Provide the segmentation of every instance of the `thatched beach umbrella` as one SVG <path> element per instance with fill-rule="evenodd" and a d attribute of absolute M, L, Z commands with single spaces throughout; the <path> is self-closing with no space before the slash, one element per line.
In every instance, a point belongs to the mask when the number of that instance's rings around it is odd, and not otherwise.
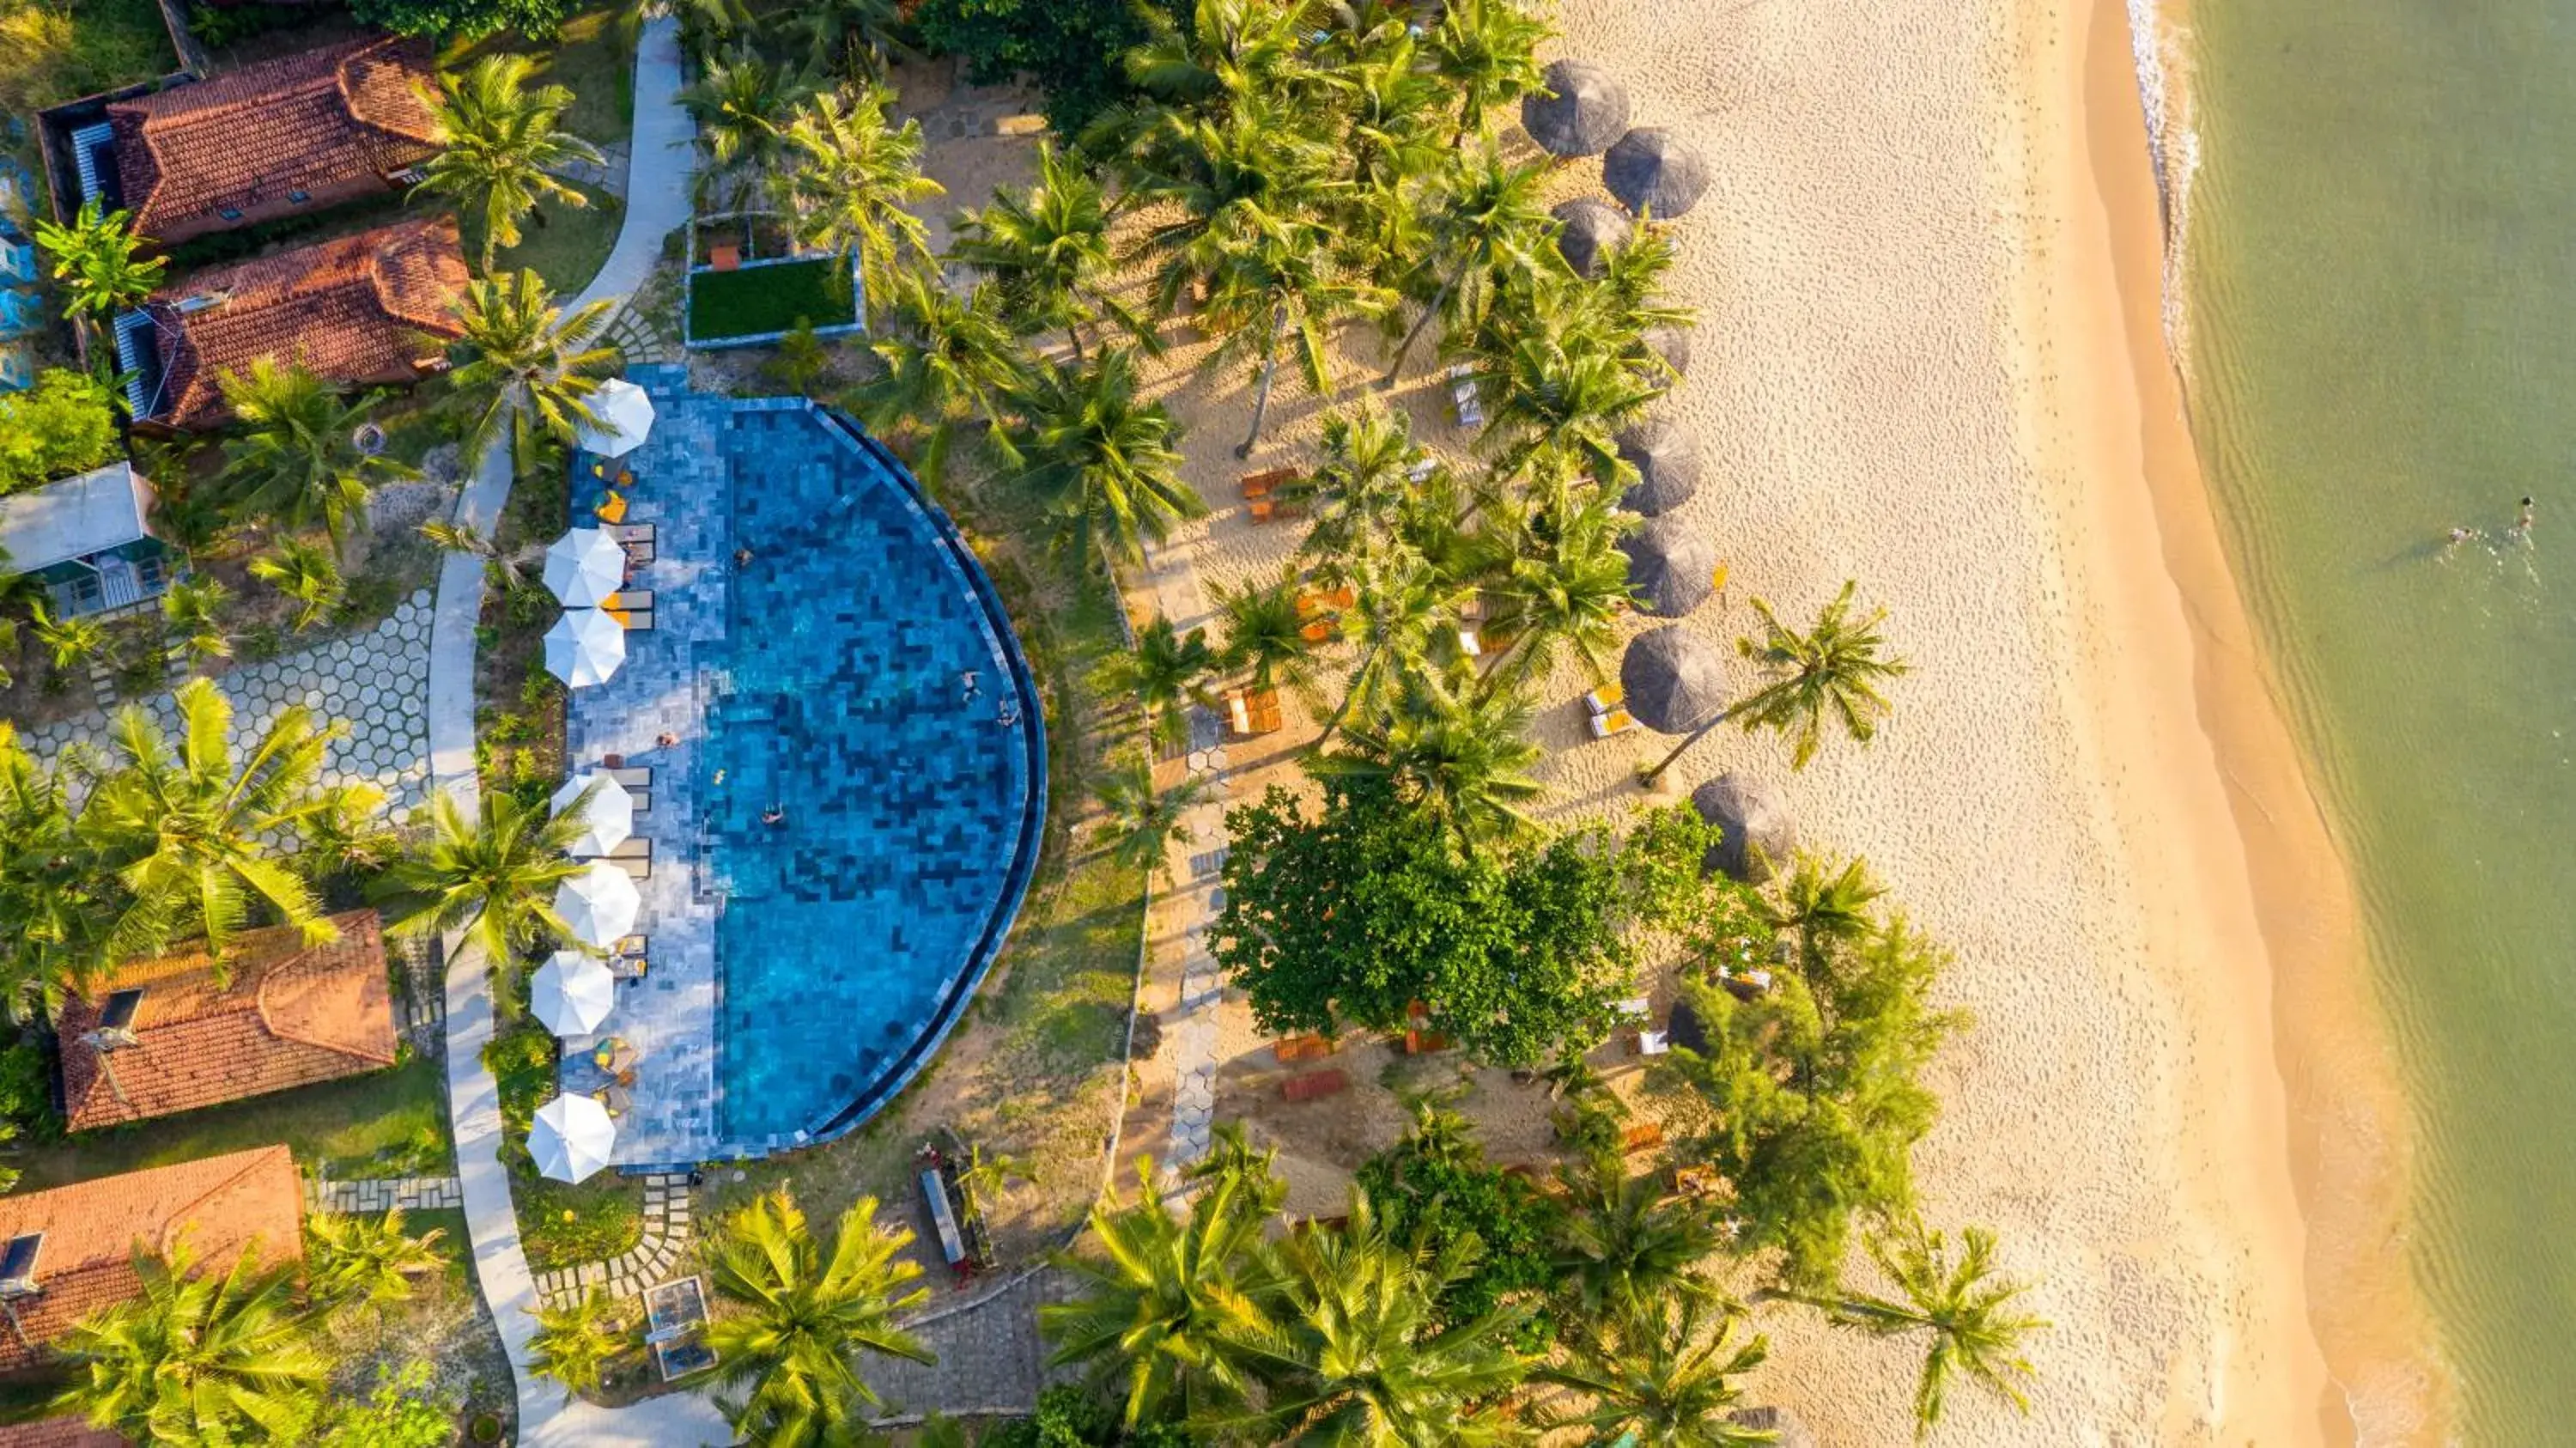
<path fill-rule="evenodd" d="M 1665 618 L 1682 617 L 1708 600 L 1715 593 L 1716 548 L 1703 531 L 1691 528 L 1676 518 L 1660 519 L 1621 539 L 1618 545 L 1628 560 L 1628 581 L 1642 611 Z"/>
<path fill-rule="evenodd" d="M 1622 495 L 1620 507 L 1653 518 L 1686 504 L 1695 494 L 1701 480 L 1701 456 L 1695 438 L 1683 427 L 1665 418 L 1650 418 L 1620 430 L 1615 439 L 1618 455 L 1638 471 L 1639 481 Z"/>
<path fill-rule="evenodd" d="M 1631 130 L 1610 147 L 1604 159 L 1604 186 L 1632 212 L 1660 221 L 1678 218 L 1694 206 L 1710 183 L 1709 167 L 1697 148 L 1664 128 L 1643 127 Z"/>
<path fill-rule="evenodd" d="M 1549 214 L 1561 224 L 1556 244 L 1570 267 L 1585 278 L 1598 278 L 1605 272 L 1611 254 L 1627 244 L 1634 231 L 1627 215 L 1616 208 L 1595 198 L 1578 198 L 1557 205 Z"/>
<path fill-rule="evenodd" d="M 1645 329 L 1641 338 L 1644 346 L 1664 363 L 1675 377 L 1687 375 L 1692 357 L 1689 329 L 1675 324 L 1659 324 Z"/>
<path fill-rule="evenodd" d="M 1650 728 L 1668 735 L 1689 734 L 1722 716 L 1730 700 L 1723 652 L 1706 637 L 1676 625 L 1653 630 L 1631 641 L 1623 657 L 1620 674 L 1624 704 L 1632 716 Z"/>
<path fill-rule="evenodd" d="M 1610 70 L 1593 62 L 1563 58 L 1544 70 L 1541 88 L 1527 93 L 1522 102 L 1522 125 L 1541 148 L 1558 157 L 1567 158 L 1603 154 L 1628 128 L 1630 105 L 1626 90 Z"/>
<path fill-rule="evenodd" d="M 1765 782 L 1729 772 L 1704 783 L 1690 796 L 1694 808 L 1704 821 L 1721 828 L 1723 841 L 1708 853 L 1703 869 L 1720 871 L 1747 884 L 1765 883 L 1792 856 L 1798 843 L 1795 823 L 1779 790 Z"/>
<path fill-rule="evenodd" d="M 1734 1410 L 1728 1414 L 1729 1421 L 1738 1426 L 1757 1431 L 1767 1431 L 1773 1434 L 1776 1448 L 1817 1448 L 1818 1441 L 1810 1430 L 1794 1414 L 1783 1408 L 1764 1406 Z"/>

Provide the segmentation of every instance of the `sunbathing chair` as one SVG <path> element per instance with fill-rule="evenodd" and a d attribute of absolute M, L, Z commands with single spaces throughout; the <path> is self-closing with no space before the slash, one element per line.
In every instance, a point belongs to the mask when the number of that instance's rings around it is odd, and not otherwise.
<path fill-rule="evenodd" d="M 1274 1056 L 1279 1063 L 1285 1065 L 1329 1057 L 1338 1049 L 1333 1041 L 1321 1035 L 1305 1034 L 1280 1039 L 1273 1046 Z"/>
<path fill-rule="evenodd" d="M 1449 375 L 1453 405 L 1459 424 L 1464 427 L 1482 428 L 1486 423 L 1472 368 L 1462 363 L 1452 368 Z"/>
<path fill-rule="evenodd" d="M 1305 1102 L 1336 1094 L 1347 1089 L 1350 1083 L 1347 1073 L 1339 1068 L 1327 1068 L 1292 1077 L 1281 1084 L 1281 1097 L 1292 1104 Z"/>
<path fill-rule="evenodd" d="M 1311 620 L 1300 629 L 1300 636 L 1306 642 L 1319 645 L 1330 642 L 1338 633 L 1338 628 L 1335 620 L 1328 616 Z"/>
<path fill-rule="evenodd" d="M 1627 731 L 1636 727 L 1636 720 L 1623 708 L 1614 708 L 1606 713 L 1589 715 L 1589 726 L 1594 739 L 1605 739 Z"/>
<path fill-rule="evenodd" d="M 641 566 L 653 562 L 657 555 L 657 527 L 653 522 L 610 525 L 606 531 L 626 549 L 630 564 Z"/>
<path fill-rule="evenodd" d="M 1595 716 L 1604 715 L 1622 706 L 1624 702 L 1624 684 L 1613 682 L 1593 689 L 1584 696 L 1584 701 L 1589 713 Z"/>
<path fill-rule="evenodd" d="M 654 607 L 654 593 L 649 590 L 624 589 L 611 594 L 601 602 L 600 607 L 624 613 L 650 613 Z"/>
<path fill-rule="evenodd" d="M 646 837 L 636 836 L 624 841 L 602 858 L 621 867 L 633 878 L 640 881 L 650 878 L 653 858 L 652 841 Z"/>

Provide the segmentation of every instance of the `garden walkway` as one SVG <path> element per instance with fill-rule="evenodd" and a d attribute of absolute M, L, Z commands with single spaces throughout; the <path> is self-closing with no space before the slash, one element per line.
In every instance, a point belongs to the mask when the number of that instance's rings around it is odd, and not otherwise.
<path fill-rule="evenodd" d="M 495 1082 L 480 1060 L 494 1026 L 483 952 L 470 945 L 456 951 L 447 971 L 447 1070 L 452 1124 L 473 1264 L 514 1372 L 520 1444 L 602 1448 L 674 1448 L 729 1443 L 732 1436 L 712 1404 L 696 1394 L 673 1394 L 616 1411 L 575 1400 L 528 1369 L 537 1294 L 519 1237 L 506 1169 L 498 1159 L 503 1132 Z M 687 219 L 692 165 L 690 123 L 677 98 L 682 82 L 676 23 L 665 15 L 646 25 L 637 54 L 635 156 L 645 169 L 631 186 L 624 224 L 607 264 L 574 304 L 625 295 L 648 275 L 665 235 Z M 470 808 L 477 796 L 474 756 L 474 652 L 484 584 L 482 561 L 470 555 L 451 554 L 443 564 L 429 650 L 428 731 L 433 781 Z M 481 462 L 459 501 L 456 520 L 490 536 L 496 532 L 514 472 L 506 449 L 494 448 Z"/>

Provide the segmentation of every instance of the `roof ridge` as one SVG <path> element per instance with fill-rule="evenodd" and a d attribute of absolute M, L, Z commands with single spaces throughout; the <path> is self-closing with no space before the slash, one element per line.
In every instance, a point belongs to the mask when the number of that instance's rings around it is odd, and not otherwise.
<path fill-rule="evenodd" d="M 314 962 L 318 951 L 340 944 L 340 937 L 330 941 L 308 944 L 294 953 L 268 965 L 262 972 L 253 997 L 253 1009 L 263 1028 L 274 1038 L 298 1043 L 354 1059 L 392 1065 L 396 1058 L 394 1053 L 379 1053 L 353 1047 L 346 1042 L 325 1040 L 313 1034 L 295 1032 L 281 1026 L 269 1010 L 269 993 L 272 985 L 295 969 Z"/>
<path fill-rule="evenodd" d="M 236 1185 L 265 1162 L 270 1153 L 288 1153 L 291 1168 L 291 1151 L 284 1143 L 273 1143 L 266 1147 L 250 1148 L 238 1154 L 244 1159 L 239 1167 L 200 1195 L 184 1203 L 161 1225 L 157 1246 L 164 1261 L 171 1259 L 181 1226 L 193 1225 L 197 1210 L 216 1197 Z"/>
<path fill-rule="evenodd" d="M 434 123 L 429 134 L 401 129 L 372 114 L 363 104 L 352 78 L 352 69 L 362 63 L 399 64 L 392 52 L 406 43 L 401 37 L 385 36 L 341 56 L 333 68 L 333 81 L 344 108 L 353 121 L 387 135 L 433 145 L 439 140 Z M 424 106 L 434 108 L 426 93 L 416 93 Z"/>

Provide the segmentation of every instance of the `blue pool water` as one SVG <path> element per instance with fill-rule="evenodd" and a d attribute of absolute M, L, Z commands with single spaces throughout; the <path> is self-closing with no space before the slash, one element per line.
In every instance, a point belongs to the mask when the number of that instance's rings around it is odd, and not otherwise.
<path fill-rule="evenodd" d="M 1014 915 L 1035 856 L 1043 807 L 1043 744 L 1035 692 L 987 579 L 896 464 L 851 429 L 801 405 L 766 411 L 737 406 L 723 440 L 730 486 L 730 542 L 754 557 L 731 573 L 723 642 L 693 660 L 708 688 L 704 734 L 692 760 L 702 858 L 724 903 L 717 927 L 720 1132 L 729 1143 L 778 1145 L 847 1128 L 902 1086 L 953 1023 Z M 772 805 L 785 808 L 782 824 L 763 821 Z"/>

